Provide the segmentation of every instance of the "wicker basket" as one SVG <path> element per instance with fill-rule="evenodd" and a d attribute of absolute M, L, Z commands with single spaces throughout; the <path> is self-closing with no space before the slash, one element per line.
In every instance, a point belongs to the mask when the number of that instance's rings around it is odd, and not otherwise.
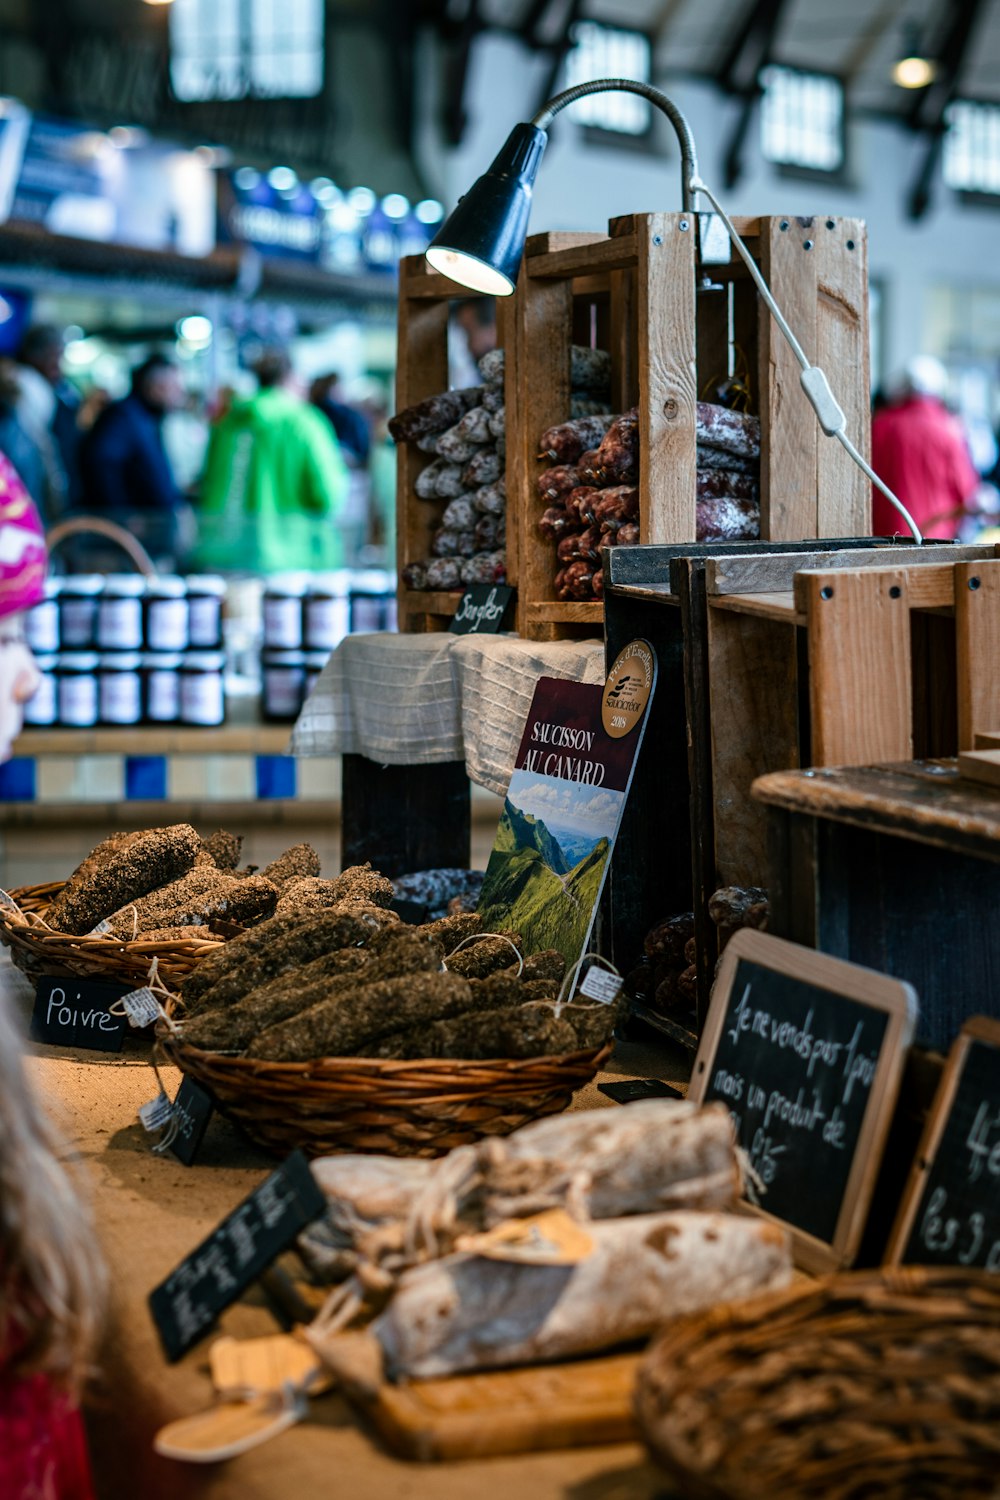
<path fill-rule="evenodd" d="M 537 1118 L 564 1110 L 574 1091 L 590 1080 L 610 1054 L 610 1046 L 571 1054 L 527 1059 L 474 1061 L 438 1060 L 401 1061 L 358 1058 L 328 1058 L 298 1063 L 282 1063 L 210 1053 L 193 1047 L 161 1028 L 160 1039 L 166 1058 L 212 1093 L 221 1111 L 237 1122 L 253 1141 L 280 1155 L 299 1147 L 311 1156 L 347 1151 L 431 1158 L 489 1135 L 505 1135 Z"/>
<path fill-rule="evenodd" d="M 913 1269 L 848 1274 L 675 1321 L 655 1343 L 641 1368 L 635 1408 L 644 1436 L 687 1500 L 862 1500 L 955 1500 L 996 1494 L 1000 1482 L 1000 1277 L 972 1271 Z"/>
<path fill-rule="evenodd" d="M 108 936 L 74 935 L 55 931 L 30 920 L 33 915 L 44 920 L 50 903 L 62 889 L 65 881 L 14 889 L 9 893 L 27 919 L 5 906 L 0 906 L 0 940 L 10 948 L 14 964 L 32 980 L 42 975 L 82 977 L 130 985 L 145 984 L 153 958 L 158 958 L 158 974 L 168 988 L 177 989 L 201 960 L 218 949 L 218 941 L 185 939 L 167 943 L 137 941 L 125 942 Z"/>

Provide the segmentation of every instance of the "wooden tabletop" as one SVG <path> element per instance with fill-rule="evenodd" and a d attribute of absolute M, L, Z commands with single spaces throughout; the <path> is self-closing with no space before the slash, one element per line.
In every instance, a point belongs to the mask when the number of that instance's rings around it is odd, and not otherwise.
<path fill-rule="evenodd" d="M 956 759 L 917 761 L 861 767 L 833 767 L 772 773 L 756 780 L 751 788 L 754 798 L 770 806 L 963 851 L 982 858 L 1000 860 L 1000 789 L 961 778 Z"/>

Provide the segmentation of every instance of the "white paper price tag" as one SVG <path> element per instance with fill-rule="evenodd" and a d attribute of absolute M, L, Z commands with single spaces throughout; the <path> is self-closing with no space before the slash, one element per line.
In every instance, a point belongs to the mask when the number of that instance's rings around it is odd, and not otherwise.
<path fill-rule="evenodd" d="M 20 909 L 17 904 L 7 891 L 0 888 L 0 907 L 10 909 L 20 913 Z"/>
<path fill-rule="evenodd" d="M 123 996 L 120 1003 L 131 1027 L 138 1028 L 146 1026 L 157 1020 L 161 1014 L 161 1005 L 147 985 Z"/>
<path fill-rule="evenodd" d="M 93 928 L 87 935 L 93 936 L 98 935 L 103 935 L 107 933 L 111 930 L 110 924 L 107 920 L 103 920 Z"/>
<path fill-rule="evenodd" d="M 605 1005 L 610 1005 L 615 1001 L 621 989 L 623 981 L 620 975 L 594 965 L 588 971 L 580 987 L 580 993 Z"/>
<path fill-rule="evenodd" d="M 165 1093 L 161 1091 L 159 1095 L 139 1108 L 138 1115 L 141 1123 L 149 1133 L 163 1129 L 169 1122 L 172 1117 L 174 1106 Z"/>

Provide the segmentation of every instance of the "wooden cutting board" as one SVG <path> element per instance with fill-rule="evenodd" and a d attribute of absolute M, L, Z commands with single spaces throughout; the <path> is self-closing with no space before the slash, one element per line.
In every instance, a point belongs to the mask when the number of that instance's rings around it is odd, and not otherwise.
<path fill-rule="evenodd" d="M 361 1400 L 362 1408 L 387 1443 L 399 1456 L 422 1461 L 458 1460 L 635 1440 L 637 1436 L 631 1405 L 640 1354 L 634 1353 L 560 1364 L 412 1382 L 399 1385 L 382 1384 L 376 1394 Z"/>

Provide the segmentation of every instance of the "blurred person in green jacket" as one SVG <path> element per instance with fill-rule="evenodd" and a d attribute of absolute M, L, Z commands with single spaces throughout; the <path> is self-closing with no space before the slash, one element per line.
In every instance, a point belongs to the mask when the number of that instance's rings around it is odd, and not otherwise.
<path fill-rule="evenodd" d="M 201 568 L 265 573 L 288 570 L 329 570 L 342 566 L 343 548 L 335 517 L 349 488 L 349 473 L 328 420 L 298 396 L 292 387 L 292 366 L 286 351 L 274 348 L 263 351 L 254 367 L 260 389 L 249 399 L 237 399 L 212 430 L 201 486 L 196 563 Z"/>

